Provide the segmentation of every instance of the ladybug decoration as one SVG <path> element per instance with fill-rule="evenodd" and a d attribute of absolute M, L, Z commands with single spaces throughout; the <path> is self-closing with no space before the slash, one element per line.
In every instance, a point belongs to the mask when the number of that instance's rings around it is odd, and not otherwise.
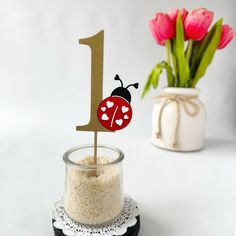
<path fill-rule="evenodd" d="M 102 126 L 109 130 L 114 131 L 119 130 L 124 128 L 130 123 L 132 116 L 132 108 L 130 104 L 131 100 L 131 95 L 128 89 L 128 88 L 132 86 L 136 88 L 137 89 L 139 85 L 138 83 L 128 85 L 127 87 L 123 87 L 123 83 L 119 76 L 120 75 L 116 75 L 114 79 L 120 81 L 121 83 L 121 87 L 116 87 L 118 88 L 114 89 L 110 96 L 104 99 L 99 105 L 97 111 L 97 115 L 98 119 Z"/>

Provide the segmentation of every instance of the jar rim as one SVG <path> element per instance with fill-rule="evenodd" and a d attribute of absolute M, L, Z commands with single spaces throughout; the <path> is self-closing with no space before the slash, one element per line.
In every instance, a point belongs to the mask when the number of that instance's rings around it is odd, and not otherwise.
<path fill-rule="evenodd" d="M 86 149 L 88 148 L 92 148 L 95 146 L 92 144 L 87 144 L 85 145 L 81 145 L 71 148 L 64 153 L 63 157 L 63 161 L 67 164 L 71 166 L 75 166 L 82 169 L 98 169 L 112 166 L 117 164 L 121 162 L 124 158 L 124 153 L 118 148 L 111 146 L 100 144 L 97 145 L 97 149 L 102 148 L 114 151 L 115 152 L 118 154 L 118 158 L 117 158 L 113 161 L 105 164 L 93 165 L 86 165 L 82 164 L 72 161 L 69 157 L 70 154 L 78 150 Z"/>

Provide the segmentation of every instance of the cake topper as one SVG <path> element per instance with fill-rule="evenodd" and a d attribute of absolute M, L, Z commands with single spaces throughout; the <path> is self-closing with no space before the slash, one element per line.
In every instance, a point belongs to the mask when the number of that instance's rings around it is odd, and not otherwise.
<path fill-rule="evenodd" d="M 123 83 L 119 76 L 120 75 L 116 75 L 114 79 L 120 81 L 121 85 L 121 86 L 114 89 L 110 96 L 104 99 L 99 105 L 97 111 L 97 115 L 100 122 L 105 128 L 110 130 L 113 131 L 119 130 L 124 128 L 130 123 L 132 116 L 132 108 L 130 104 L 131 100 L 131 95 L 128 89 L 128 88 L 132 86 L 136 88 L 137 89 L 139 85 L 138 83 L 132 84 L 131 84 L 126 87 L 123 86 Z"/>
<path fill-rule="evenodd" d="M 80 39 L 79 43 L 89 46 L 91 50 L 91 90 L 90 95 L 91 99 L 90 106 L 90 119 L 88 124 L 75 127 L 77 131 L 90 131 L 94 132 L 94 165 L 98 164 L 97 163 L 97 136 L 98 132 L 111 132 L 117 130 L 123 129 L 128 125 L 131 120 L 132 116 L 132 109 L 130 104 L 131 100 L 131 96 L 128 88 L 132 86 L 138 89 L 138 83 L 128 85 L 127 87 L 123 87 L 123 83 L 117 74 L 114 79 L 121 82 L 121 86 L 117 88 L 112 92 L 111 96 L 107 98 L 102 101 L 103 87 L 103 59 L 104 37 L 104 32 L 103 30 L 93 36 L 88 38 Z"/>

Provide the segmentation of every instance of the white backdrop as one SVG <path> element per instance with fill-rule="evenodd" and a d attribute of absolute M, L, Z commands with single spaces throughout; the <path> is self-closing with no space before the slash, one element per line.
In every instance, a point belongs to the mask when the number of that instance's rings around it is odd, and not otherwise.
<path fill-rule="evenodd" d="M 88 47 L 78 44 L 78 39 L 93 35 L 101 29 L 105 30 L 104 92 L 107 97 L 118 84 L 112 79 L 117 72 L 124 80 L 126 84 L 133 82 L 140 82 L 140 91 L 132 91 L 133 96 L 134 118 L 131 125 L 123 132 L 130 135 L 149 135 L 151 128 L 152 97 L 156 95 L 158 91 L 152 91 L 141 103 L 140 94 L 150 69 L 158 62 L 164 58 L 164 48 L 157 46 L 152 37 L 148 27 L 148 20 L 158 11 L 167 11 L 173 7 L 180 7 L 184 6 L 189 9 L 200 6 L 204 6 L 215 12 L 215 20 L 224 15 L 225 22 L 236 28 L 236 21 L 235 10 L 236 4 L 235 0 L 193 1 L 165 1 L 123 0 L 117 1 L 113 0 L 85 1 L 71 0 L 67 1 L 45 0 L 38 1 L 32 0 L 0 0 L 0 124 L 1 132 L 23 131 L 39 129 L 56 131 L 60 126 L 60 132 L 73 132 L 76 124 L 86 123 L 89 115 L 90 51 Z M 235 63 L 236 41 L 234 40 L 226 49 L 218 52 L 206 75 L 198 85 L 201 90 L 201 98 L 207 107 L 208 115 L 207 132 L 219 136 L 236 137 L 236 96 Z M 161 80 L 160 88 L 165 85 L 165 75 Z"/>
<path fill-rule="evenodd" d="M 215 11 L 215 20 L 224 15 L 225 22 L 236 28 L 235 0 L 204 0 L 200 1 L 190 0 L 179 1 L 175 0 L 162 1 L 158 0 L 63 0 L 0 0 L 0 203 L 0 234 L 8 234 L 19 236 L 31 236 L 52 235 L 49 214 L 53 202 L 59 198 L 63 191 L 64 171 L 61 156 L 65 150 L 75 145 L 89 142 L 92 137 L 88 134 L 75 132 L 75 126 L 87 122 L 89 118 L 90 64 L 90 51 L 88 47 L 78 44 L 78 39 L 88 37 L 103 29 L 105 30 L 104 98 L 119 84 L 113 80 L 115 74 L 119 74 L 126 84 L 140 82 L 140 90 L 132 90 L 133 119 L 128 128 L 114 134 L 99 134 L 99 140 L 108 144 L 115 144 L 129 154 L 125 166 L 126 186 L 138 199 L 144 212 L 143 223 L 143 235 L 152 236 L 159 232 L 161 236 L 200 236 L 213 236 L 230 235 L 235 217 L 235 203 L 231 198 L 236 195 L 233 188 L 236 178 L 234 169 L 235 143 L 208 140 L 208 149 L 198 154 L 176 154 L 161 151 L 147 145 L 151 127 L 152 98 L 158 91 L 152 91 L 142 102 L 140 99 L 141 91 L 151 68 L 164 57 L 164 48 L 156 45 L 148 27 L 148 20 L 158 11 L 168 11 L 173 7 L 185 7 L 189 9 L 202 6 Z M 206 75 L 197 86 L 201 89 L 201 98 L 208 112 L 207 134 L 217 138 L 236 139 L 236 77 L 235 55 L 236 51 L 236 39 L 228 47 L 218 52 Z M 153 178 L 147 175 L 147 181 L 151 180 L 155 182 L 152 188 L 144 184 L 153 202 L 158 198 L 157 205 L 163 210 L 158 213 L 160 218 L 149 218 L 153 212 L 145 192 L 136 186 L 135 180 L 141 177 L 141 171 L 149 172 L 147 160 L 145 169 L 141 165 L 149 155 L 152 162 L 157 161 L 153 166 Z M 181 221 L 184 225 L 184 219 L 189 219 L 190 225 L 186 228 L 179 225 L 179 210 L 182 216 L 186 200 L 197 212 L 197 218 L 189 218 L 190 209 Z M 160 227 L 149 234 L 147 221 Z M 202 218 L 203 213 L 206 226 L 193 225 Z M 144 137 L 145 148 L 141 148 L 143 141 L 135 141 L 134 137 Z M 170 223 L 175 223 L 177 231 L 166 226 Z M 166 84 L 163 75 L 159 91 Z M 205 210 L 208 206 L 212 207 L 209 214 Z M 139 151 L 150 153 L 142 156 Z M 15 227 L 18 232 L 8 231 Z M 224 202 L 218 200 L 223 194 Z M 215 149 L 219 156 L 214 158 Z M 131 137 L 132 143 L 128 141 L 127 136 Z M 167 212 L 165 208 L 169 206 L 171 210 Z M 211 201 L 219 195 L 216 201 Z M 219 225 L 224 220 L 224 226 Z"/>

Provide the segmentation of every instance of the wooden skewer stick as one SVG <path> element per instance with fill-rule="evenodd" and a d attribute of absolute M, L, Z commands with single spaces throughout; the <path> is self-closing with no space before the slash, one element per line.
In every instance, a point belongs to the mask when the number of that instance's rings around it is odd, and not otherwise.
<path fill-rule="evenodd" d="M 97 131 L 95 131 L 94 134 L 94 165 L 97 165 Z"/>

